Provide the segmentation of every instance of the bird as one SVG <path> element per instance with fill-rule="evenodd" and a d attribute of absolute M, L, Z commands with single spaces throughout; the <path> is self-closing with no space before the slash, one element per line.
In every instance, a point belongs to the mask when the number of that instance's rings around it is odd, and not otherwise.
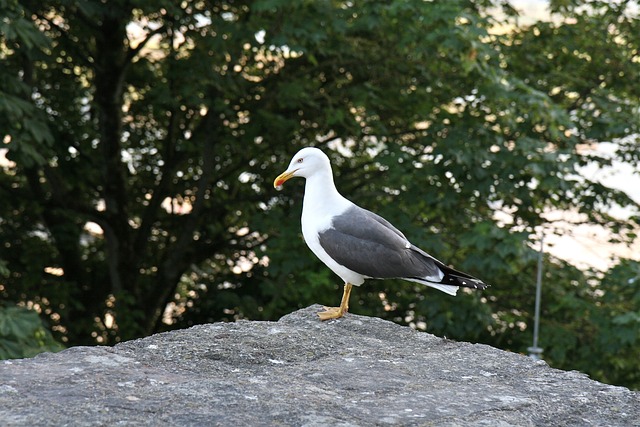
<path fill-rule="evenodd" d="M 463 272 L 453 269 L 410 242 L 404 234 L 384 218 L 355 204 L 340 194 L 335 186 L 331 164 L 328 156 L 320 149 L 313 147 L 304 147 L 294 155 L 287 169 L 274 179 L 274 188 L 278 189 L 291 178 L 301 177 L 306 179 L 301 220 L 302 232 L 305 242 L 312 252 L 331 270 L 345 282 L 340 307 L 325 307 L 318 315 L 321 321 L 340 318 L 348 312 L 350 295 L 353 286 L 360 286 L 367 279 L 402 279 L 422 284 L 455 296 L 460 286 L 481 290 L 489 287 L 483 281 Z"/>

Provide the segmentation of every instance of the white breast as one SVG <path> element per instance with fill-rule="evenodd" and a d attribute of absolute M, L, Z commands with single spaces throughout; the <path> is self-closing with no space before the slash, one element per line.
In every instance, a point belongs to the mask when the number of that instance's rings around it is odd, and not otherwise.
<path fill-rule="evenodd" d="M 340 195 L 331 184 L 328 188 L 326 185 L 318 186 L 319 182 L 314 179 L 307 178 L 302 215 L 302 232 L 306 243 L 313 253 L 335 273 L 347 283 L 355 285 L 361 285 L 364 281 L 364 276 L 350 270 L 334 261 L 324 250 L 320 244 L 318 234 L 331 226 L 331 221 L 333 217 L 342 213 L 354 204 Z"/>

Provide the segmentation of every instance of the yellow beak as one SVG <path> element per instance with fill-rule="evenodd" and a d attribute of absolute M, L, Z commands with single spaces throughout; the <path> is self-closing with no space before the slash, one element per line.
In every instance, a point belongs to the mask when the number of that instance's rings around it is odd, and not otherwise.
<path fill-rule="evenodd" d="M 294 176 L 294 175 L 297 170 L 297 169 L 290 172 L 286 171 L 279 175 L 274 181 L 274 188 L 276 188 L 280 186 L 285 182 Z"/>

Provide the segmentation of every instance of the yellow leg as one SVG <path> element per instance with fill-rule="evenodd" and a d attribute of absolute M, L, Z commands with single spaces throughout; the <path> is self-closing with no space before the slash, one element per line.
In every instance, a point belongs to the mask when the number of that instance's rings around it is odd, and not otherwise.
<path fill-rule="evenodd" d="M 338 307 L 324 307 L 325 311 L 317 313 L 322 321 L 339 318 L 343 316 L 348 310 L 349 306 L 349 299 L 352 287 L 352 284 L 348 283 L 345 283 L 344 290 L 340 306 Z"/>

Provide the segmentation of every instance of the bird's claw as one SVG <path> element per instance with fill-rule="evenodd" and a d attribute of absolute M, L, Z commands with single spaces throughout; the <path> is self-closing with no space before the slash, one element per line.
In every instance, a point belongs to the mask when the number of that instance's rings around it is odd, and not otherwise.
<path fill-rule="evenodd" d="M 332 319 L 336 319 L 341 317 L 345 314 L 346 310 L 343 310 L 342 307 L 327 307 L 325 306 L 323 307 L 325 311 L 319 312 L 317 314 L 322 322 L 323 321 L 324 321 Z"/>

